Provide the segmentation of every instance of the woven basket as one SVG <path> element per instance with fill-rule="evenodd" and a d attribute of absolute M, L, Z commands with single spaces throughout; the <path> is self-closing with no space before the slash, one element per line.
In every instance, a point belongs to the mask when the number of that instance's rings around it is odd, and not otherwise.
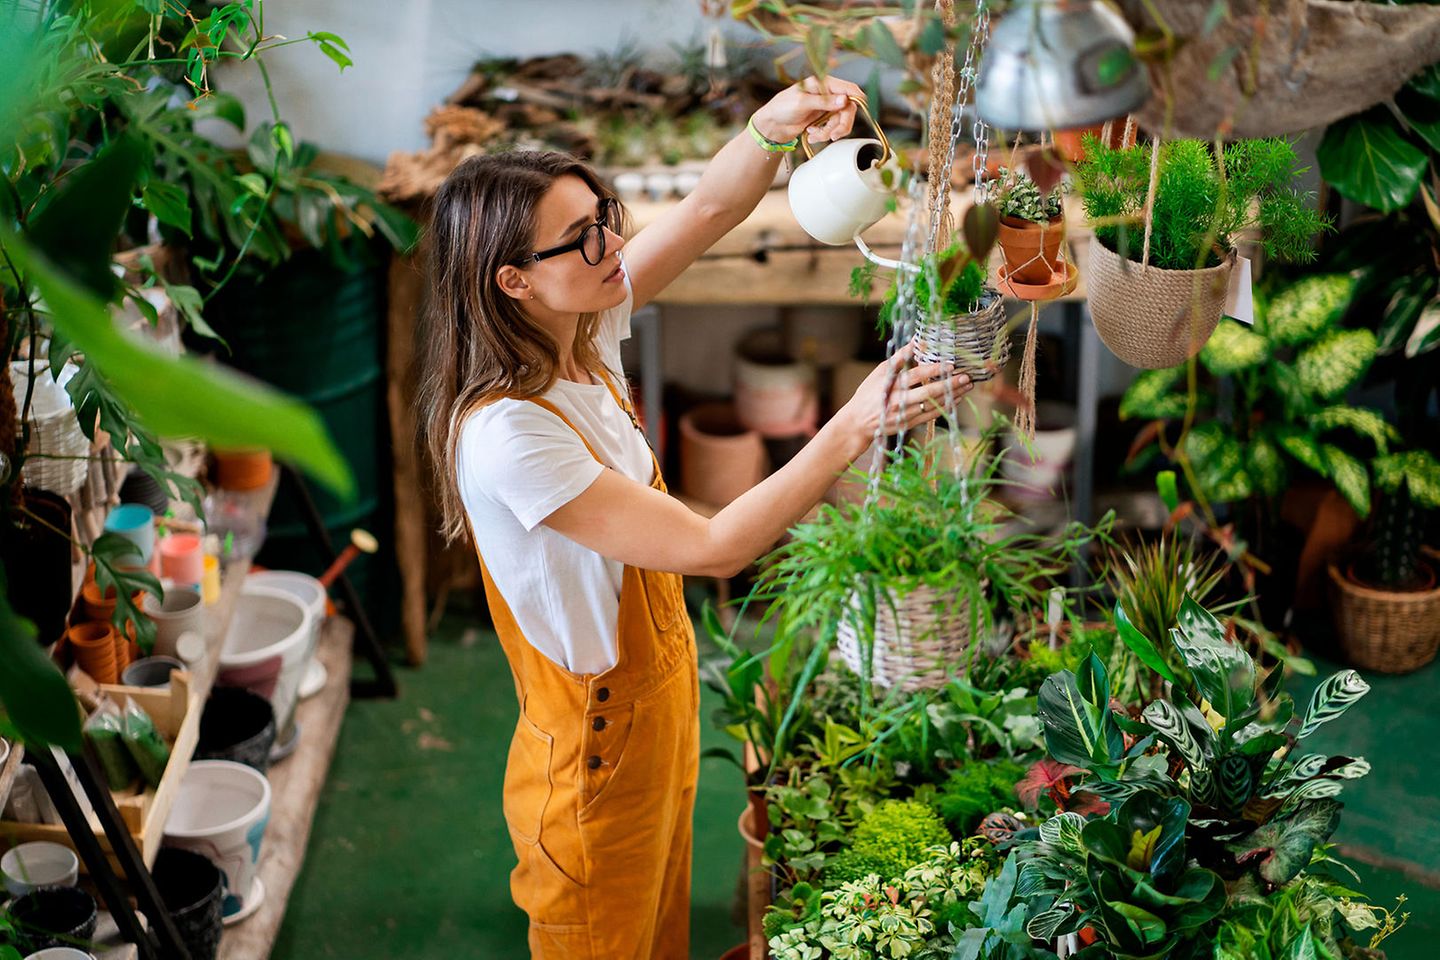
<path fill-rule="evenodd" d="M 1090 310 L 1096 331 L 1109 350 L 1130 366 L 1146 369 L 1162 369 L 1181 364 L 1204 346 L 1221 319 L 1234 258 L 1233 252 L 1221 265 L 1201 270 L 1170 270 L 1123 260 L 1094 237 L 1090 246 L 1087 287 Z"/>
<path fill-rule="evenodd" d="M 66 410 L 51 416 L 30 421 L 31 431 L 24 471 L 24 480 L 27 485 L 51 491 L 62 496 L 68 496 L 78 490 L 86 480 L 91 443 L 82 431 L 73 410 Z M 73 458 L 79 459 L 52 459 L 52 457 Z"/>
<path fill-rule="evenodd" d="M 968 374 L 972 382 L 978 383 L 990 380 L 1001 370 L 1009 359 L 1011 346 L 1003 299 L 998 292 L 987 288 L 982 297 L 980 309 L 967 315 L 945 317 L 939 320 L 928 319 L 919 323 L 912 340 L 915 345 L 915 360 L 917 364 L 939 362 L 953 363 L 957 370 Z"/>
<path fill-rule="evenodd" d="M 1440 585 L 1422 592 L 1390 592 L 1359 585 L 1345 575 L 1332 562 L 1329 566 L 1331 604 L 1341 650 L 1349 661 L 1362 668 L 1384 673 L 1408 673 L 1432 662 L 1440 648 Z M 1427 549 L 1426 556 L 1433 569 L 1440 560 L 1440 554 Z"/>
<path fill-rule="evenodd" d="M 971 618 L 969 598 L 948 597 L 931 587 L 919 586 L 902 596 L 890 594 L 890 604 L 880 600 L 876 614 L 870 673 L 873 684 L 906 692 L 942 687 L 951 677 L 955 666 L 967 652 L 971 643 Z M 841 621 L 837 633 L 838 649 L 849 668 L 857 674 L 862 674 L 864 646 L 851 617 Z M 859 602 L 857 597 L 851 604 L 851 611 L 859 611 Z"/>

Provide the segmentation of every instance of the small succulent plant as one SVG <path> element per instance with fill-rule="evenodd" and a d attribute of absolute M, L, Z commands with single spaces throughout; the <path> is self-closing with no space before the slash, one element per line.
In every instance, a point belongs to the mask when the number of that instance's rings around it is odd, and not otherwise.
<path fill-rule="evenodd" d="M 1002 167 L 1001 172 L 1003 191 L 999 200 L 1000 216 L 1020 219 L 1039 224 L 1047 223 L 1062 214 L 1062 186 L 1058 185 L 1047 194 L 1043 194 L 1029 174 L 1022 170 L 1010 171 Z"/>

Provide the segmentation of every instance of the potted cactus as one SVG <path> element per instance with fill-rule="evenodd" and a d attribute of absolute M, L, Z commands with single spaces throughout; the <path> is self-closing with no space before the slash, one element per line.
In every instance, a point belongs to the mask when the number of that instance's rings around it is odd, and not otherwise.
<path fill-rule="evenodd" d="M 1440 504 L 1440 462 L 1426 450 L 1413 449 L 1380 455 L 1371 463 L 1373 484 L 1376 493 L 1368 538 L 1347 564 L 1330 564 L 1331 595 L 1340 647 L 1349 660 L 1360 666 L 1387 673 L 1402 673 L 1417 669 L 1433 660 L 1440 646 L 1440 554 L 1424 545 L 1427 519 Z"/>

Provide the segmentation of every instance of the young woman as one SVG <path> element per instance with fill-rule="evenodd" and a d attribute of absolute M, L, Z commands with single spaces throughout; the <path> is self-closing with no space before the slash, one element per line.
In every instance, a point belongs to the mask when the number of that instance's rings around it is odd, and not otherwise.
<path fill-rule="evenodd" d="M 882 422 L 888 432 L 934 420 L 946 388 L 963 395 L 969 381 L 934 364 L 906 370 L 907 352 L 890 361 L 898 372 L 887 398 L 883 363 L 792 461 L 709 519 L 670 497 L 633 413 L 621 371 L 620 342 L 629 335 L 631 311 L 647 302 L 753 210 L 773 181 L 784 144 L 807 132 L 813 141 L 842 138 L 851 129 L 858 86 L 832 78 L 789 87 L 754 114 L 751 127 L 718 152 L 695 191 L 627 243 L 621 206 L 589 168 L 562 153 L 517 152 L 470 159 L 454 170 L 437 195 L 429 238 L 434 277 L 426 331 L 429 356 L 421 381 L 426 439 L 436 467 L 444 531 L 451 540 L 468 535 L 478 551 L 492 616 L 513 673 L 521 712 L 507 758 L 503 810 L 519 861 L 512 875 L 512 897 L 529 916 L 531 956 L 564 959 L 688 958 L 691 821 L 698 762 L 698 690 L 695 642 L 681 592 L 681 575 L 731 576 L 766 552 L 871 442 Z"/>

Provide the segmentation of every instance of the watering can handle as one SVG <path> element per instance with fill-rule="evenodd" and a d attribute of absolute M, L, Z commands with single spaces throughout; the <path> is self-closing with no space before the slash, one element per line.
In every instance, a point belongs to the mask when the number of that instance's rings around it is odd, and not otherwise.
<path fill-rule="evenodd" d="M 863 98 L 851 95 L 846 98 L 856 104 L 858 110 L 864 117 L 879 139 L 882 149 L 882 155 L 878 162 L 882 166 L 892 157 L 892 148 L 884 132 L 878 125 L 868 110 L 867 104 Z M 800 144 L 807 158 L 811 159 L 815 155 L 805 133 L 803 131 L 800 137 Z M 834 114 L 826 114 L 826 117 Z M 822 118 L 821 123 L 826 118 Z"/>

